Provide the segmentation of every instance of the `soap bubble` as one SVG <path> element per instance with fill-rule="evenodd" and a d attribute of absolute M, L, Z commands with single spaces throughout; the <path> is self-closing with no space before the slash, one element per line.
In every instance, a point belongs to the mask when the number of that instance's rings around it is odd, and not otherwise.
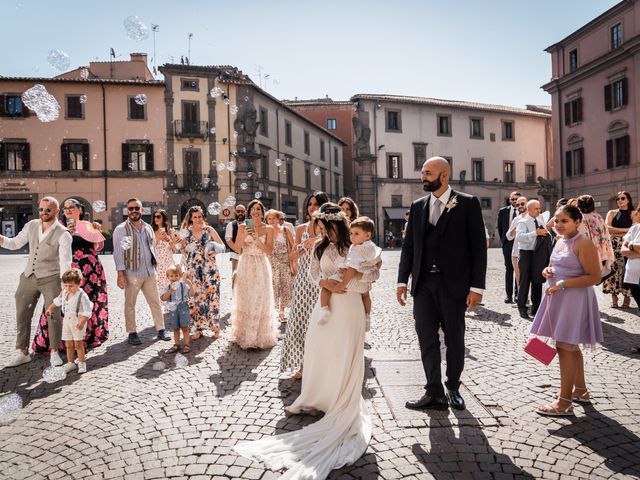
<path fill-rule="evenodd" d="M 245 102 L 248 102 L 249 100 L 249 96 L 245 96 L 244 99 Z"/>
<path fill-rule="evenodd" d="M 135 103 L 142 106 L 143 104 L 144 106 L 147 102 L 147 98 L 146 94 L 142 93 L 141 94 L 137 94 L 134 98 Z"/>
<path fill-rule="evenodd" d="M 222 209 L 222 206 L 217 202 L 213 202 L 208 205 L 207 210 L 210 215 L 219 215 Z"/>
<path fill-rule="evenodd" d="M 219 97 L 224 93 L 222 89 L 220 87 L 216 86 L 217 87 L 212 88 L 209 93 L 210 93 L 211 97 L 215 98 Z"/>
<path fill-rule="evenodd" d="M 0 424 L 8 424 L 16 420 L 20 414 L 23 406 L 22 398 L 16 393 L 12 393 L 0 397 Z"/>
<path fill-rule="evenodd" d="M 58 381 L 66 380 L 66 372 L 62 366 L 51 366 L 44 369 L 42 376 L 44 381 L 48 383 L 54 383 Z"/>
<path fill-rule="evenodd" d="M 63 51 L 56 49 L 48 51 L 47 60 L 50 65 L 54 68 L 60 71 L 64 71 L 68 69 L 70 65 L 70 59 L 68 54 Z"/>
<path fill-rule="evenodd" d="M 215 134 L 216 133 L 216 129 L 215 128 L 211 128 L 210 131 L 211 134 Z"/>
<path fill-rule="evenodd" d="M 229 105 L 230 104 L 230 100 L 227 98 L 226 97 L 223 101 L 225 105 Z"/>
<path fill-rule="evenodd" d="M 191 232 L 187 229 L 181 229 L 178 234 L 180 238 L 185 239 L 186 239 L 189 237 L 190 233 Z"/>
<path fill-rule="evenodd" d="M 244 191 L 245 190 L 247 190 L 248 186 L 249 185 L 245 182 L 242 182 L 240 185 L 240 189 Z"/>
<path fill-rule="evenodd" d="M 128 236 L 124 236 L 121 240 L 120 245 L 123 250 L 129 250 L 132 246 L 132 237 Z"/>
<path fill-rule="evenodd" d="M 226 166 L 226 168 L 230 171 L 234 171 L 236 169 L 236 165 L 235 161 L 229 161 Z"/>
<path fill-rule="evenodd" d="M 235 129 L 232 134 L 234 138 L 237 138 L 238 137 L 238 133 Z"/>
<path fill-rule="evenodd" d="M 124 25 L 128 38 L 133 40 L 138 41 L 146 40 L 149 36 L 149 30 L 146 25 L 143 24 L 139 17 L 132 15 L 124 19 Z"/>
<path fill-rule="evenodd" d="M 50 122 L 56 120 L 60 114 L 60 107 L 54 96 L 48 93 L 46 89 L 43 85 L 38 84 L 23 93 L 21 97 L 23 102 L 28 108 L 36 113 L 38 119 L 43 122 Z"/>
<path fill-rule="evenodd" d="M 97 213 L 104 212 L 106 209 L 106 203 L 101 200 L 97 200 L 92 203 L 93 210 Z"/>
<path fill-rule="evenodd" d="M 255 191 L 254 198 L 256 199 L 260 199 L 262 196 L 262 192 L 258 191 L 256 193 Z"/>
<path fill-rule="evenodd" d="M 189 362 L 187 358 L 183 355 L 181 353 L 177 353 L 174 358 L 176 367 L 179 368 L 183 368 L 188 366 Z"/>
<path fill-rule="evenodd" d="M 226 165 L 223 163 L 219 163 L 217 166 L 217 170 L 220 172 L 224 171 L 226 169 Z"/>
<path fill-rule="evenodd" d="M 153 370 L 157 371 L 161 371 L 165 369 L 166 367 L 165 363 L 160 361 L 156 361 L 152 366 Z"/>
<path fill-rule="evenodd" d="M 82 68 L 80 71 L 80 78 L 84 80 L 88 79 L 89 77 L 89 70 L 86 68 Z"/>
<path fill-rule="evenodd" d="M 237 157 L 238 157 L 238 151 L 232 151 L 231 154 L 232 156 Z"/>
<path fill-rule="evenodd" d="M 320 168 L 316 167 L 313 172 L 315 176 L 319 176 L 321 173 L 321 172 Z"/>
<path fill-rule="evenodd" d="M 225 199 L 224 204 L 225 207 L 231 207 L 235 206 L 236 202 L 236 198 L 232 196 L 230 196 Z"/>
<path fill-rule="evenodd" d="M 81 95 L 79 98 L 79 100 L 81 104 L 85 104 L 87 101 L 87 96 L 85 95 Z"/>
<path fill-rule="evenodd" d="M 276 166 L 278 167 L 282 166 L 283 162 L 282 159 L 278 158 L 276 158 L 275 163 Z"/>
<path fill-rule="evenodd" d="M 238 106 L 234 105 L 232 106 L 231 106 L 229 110 L 232 115 L 236 115 L 237 114 L 239 110 Z"/>
<path fill-rule="evenodd" d="M 247 177 L 249 178 L 253 177 L 254 173 L 254 172 L 249 171 L 248 173 L 247 171 Z"/>

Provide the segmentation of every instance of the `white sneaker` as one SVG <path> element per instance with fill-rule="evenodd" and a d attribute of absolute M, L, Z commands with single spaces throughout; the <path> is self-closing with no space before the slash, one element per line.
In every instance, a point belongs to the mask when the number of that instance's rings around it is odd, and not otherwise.
<path fill-rule="evenodd" d="M 87 367 L 86 362 L 78 362 L 78 373 L 81 374 L 86 373 L 87 371 Z"/>
<path fill-rule="evenodd" d="M 63 368 L 65 372 L 66 373 L 68 374 L 69 373 L 76 369 L 76 364 L 74 363 L 69 362 L 65 364 L 64 364 Z"/>
<path fill-rule="evenodd" d="M 320 314 L 318 317 L 318 322 L 317 320 L 318 325 L 321 325 L 326 324 L 331 316 L 331 312 L 328 307 L 324 306 L 326 307 L 320 307 Z"/>
<path fill-rule="evenodd" d="M 6 363 L 5 367 L 15 367 L 32 361 L 32 357 L 28 353 L 24 354 L 21 350 L 17 350 L 14 356 L 10 361 Z"/>
<path fill-rule="evenodd" d="M 51 352 L 50 357 L 50 364 L 55 367 L 64 365 L 63 364 L 63 362 L 58 352 L 57 351 L 55 352 Z"/>

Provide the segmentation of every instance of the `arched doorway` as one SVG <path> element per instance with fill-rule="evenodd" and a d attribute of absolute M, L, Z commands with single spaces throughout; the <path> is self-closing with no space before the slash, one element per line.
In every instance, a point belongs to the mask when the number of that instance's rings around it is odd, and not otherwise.
<path fill-rule="evenodd" d="M 195 206 L 200 206 L 202 209 L 206 217 L 207 212 L 205 206 L 203 202 L 195 198 L 191 198 L 182 204 L 180 210 L 180 223 L 185 218 L 186 214 L 190 207 Z"/>

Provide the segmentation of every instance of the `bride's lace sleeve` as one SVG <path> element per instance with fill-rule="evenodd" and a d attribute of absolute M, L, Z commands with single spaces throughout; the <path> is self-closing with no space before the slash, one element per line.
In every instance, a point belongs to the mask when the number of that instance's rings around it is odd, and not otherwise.
<path fill-rule="evenodd" d="M 310 252 L 311 258 L 311 262 L 309 270 L 309 278 L 313 284 L 318 285 L 321 279 L 320 262 L 315 253 L 315 247 Z"/>

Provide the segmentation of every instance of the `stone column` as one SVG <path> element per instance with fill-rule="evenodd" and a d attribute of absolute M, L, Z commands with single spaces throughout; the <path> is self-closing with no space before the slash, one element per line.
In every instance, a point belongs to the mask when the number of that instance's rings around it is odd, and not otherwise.
<path fill-rule="evenodd" d="M 354 158 L 357 167 L 356 184 L 356 196 L 355 200 L 361 214 L 369 217 L 375 221 L 376 215 L 376 197 L 375 168 L 375 163 L 378 158 L 374 155 L 362 155 Z"/>

